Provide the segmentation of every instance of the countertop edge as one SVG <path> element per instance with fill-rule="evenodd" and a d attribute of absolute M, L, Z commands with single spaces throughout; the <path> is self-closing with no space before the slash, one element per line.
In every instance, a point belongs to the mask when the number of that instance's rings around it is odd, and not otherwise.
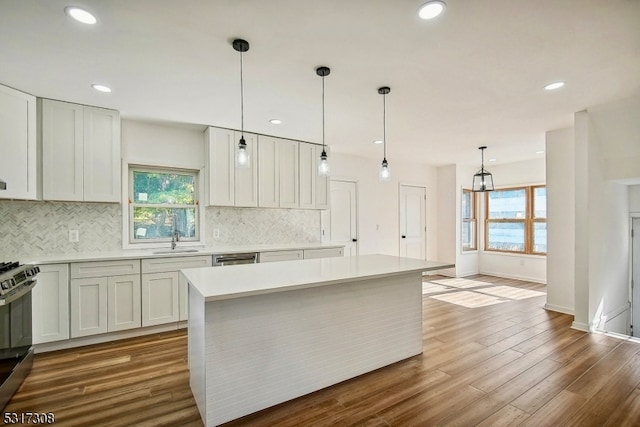
<path fill-rule="evenodd" d="M 187 269 L 181 270 L 181 274 L 186 278 L 189 284 L 190 288 L 194 289 L 204 298 L 204 302 L 210 302 L 235 299 L 254 296 L 284 292 L 326 286 L 331 286 L 351 282 L 356 282 L 395 276 L 399 275 L 442 270 L 455 267 L 455 263 L 439 263 L 430 267 L 424 266 L 413 267 L 400 270 L 377 273 L 365 274 L 348 277 L 339 277 L 326 280 L 314 280 L 277 287 L 256 289 L 243 290 L 236 292 L 227 292 L 215 295 L 205 295 L 202 291 L 201 287 L 193 283 L 189 271 L 199 269 Z M 310 260 L 302 260 L 300 261 L 288 261 L 296 263 Z M 426 262 L 438 263 L 434 261 L 428 261 Z"/>
<path fill-rule="evenodd" d="M 294 244 L 275 244 L 236 246 L 231 245 L 227 246 L 213 247 L 209 246 L 203 248 L 195 246 L 191 247 L 183 246 L 177 250 L 183 250 L 193 248 L 199 250 L 196 252 L 173 252 L 158 254 L 152 252 L 167 249 L 165 248 L 143 249 L 136 249 L 116 251 L 98 252 L 71 254 L 49 255 L 26 257 L 17 257 L 21 263 L 30 264 L 60 264 L 82 262 L 114 261 L 130 259 L 168 258 L 177 257 L 210 256 L 217 254 L 230 254 L 250 252 L 271 252 L 295 250 L 323 249 L 338 248 L 344 247 L 344 244 L 319 243 L 298 243 Z"/>

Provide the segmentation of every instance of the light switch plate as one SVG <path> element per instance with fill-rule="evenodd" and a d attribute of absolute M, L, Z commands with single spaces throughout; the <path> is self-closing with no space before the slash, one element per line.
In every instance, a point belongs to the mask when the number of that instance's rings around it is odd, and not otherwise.
<path fill-rule="evenodd" d="M 74 242 L 72 243 L 79 242 L 79 231 L 77 230 L 69 230 L 68 234 L 69 236 L 69 242 Z"/>

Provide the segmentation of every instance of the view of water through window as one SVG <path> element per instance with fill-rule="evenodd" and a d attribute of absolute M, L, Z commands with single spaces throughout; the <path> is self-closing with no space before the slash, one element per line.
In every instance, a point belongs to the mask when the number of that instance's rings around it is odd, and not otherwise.
<path fill-rule="evenodd" d="M 498 190 L 488 193 L 487 250 L 508 251 L 526 253 L 546 253 L 547 247 L 546 204 L 546 187 L 529 187 L 521 188 Z M 529 203 L 533 204 L 529 210 Z"/>

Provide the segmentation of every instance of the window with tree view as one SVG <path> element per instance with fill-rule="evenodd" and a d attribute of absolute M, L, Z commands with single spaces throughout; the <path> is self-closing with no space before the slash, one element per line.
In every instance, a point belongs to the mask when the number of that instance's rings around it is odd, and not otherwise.
<path fill-rule="evenodd" d="M 196 195 L 197 172 L 139 168 L 131 168 L 130 173 L 130 242 L 170 241 L 174 230 L 178 233 L 181 240 L 198 240 L 198 213 Z"/>
<path fill-rule="evenodd" d="M 546 186 L 530 186 L 524 187 L 497 190 L 486 193 L 485 238 L 485 250 L 533 254 L 546 254 Z"/>

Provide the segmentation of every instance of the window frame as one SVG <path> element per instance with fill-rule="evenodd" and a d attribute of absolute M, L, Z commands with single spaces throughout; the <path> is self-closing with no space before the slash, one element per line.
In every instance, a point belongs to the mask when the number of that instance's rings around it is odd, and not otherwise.
<path fill-rule="evenodd" d="M 465 247 L 464 243 L 462 229 L 460 234 L 461 242 L 461 247 L 463 252 L 473 252 L 478 250 L 478 199 L 477 194 L 470 189 L 462 188 L 461 210 L 462 211 L 462 204 L 467 193 L 470 195 L 470 208 L 471 216 L 467 219 L 461 211 L 461 225 L 464 228 L 465 223 L 469 223 L 474 227 L 470 237 L 470 242 L 474 245 L 471 247 Z"/>
<path fill-rule="evenodd" d="M 129 164 L 128 178 L 128 246 L 140 247 L 154 245 L 161 243 L 171 242 L 171 237 L 156 238 L 148 239 L 135 239 L 134 230 L 134 211 L 136 207 L 160 208 L 173 209 L 194 209 L 194 216 L 195 228 L 194 237 L 180 237 L 180 242 L 199 243 L 202 231 L 201 216 L 199 200 L 199 171 L 194 169 L 187 169 L 172 167 L 154 166 L 135 164 Z M 137 172 L 175 174 L 192 176 L 194 185 L 193 196 L 194 201 L 193 204 L 163 204 L 135 203 L 134 190 L 134 173 Z"/>
<path fill-rule="evenodd" d="M 525 190 L 525 218 L 496 218 L 492 219 L 489 217 L 490 203 L 490 192 L 485 192 L 484 209 L 484 251 L 510 254 L 546 256 L 547 252 L 537 252 L 533 250 L 534 244 L 534 225 L 537 223 L 547 223 L 546 212 L 544 218 L 535 217 L 534 194 L 536 188 L 546 188 L 545 184 L 537 185 L 509 187 L 492 190 L 493 192 L 504 191 Z M 490 223 L 520 223 L 524 225 L 524 249 L 521 251 L 489 248 L 489 227 Z"/>

